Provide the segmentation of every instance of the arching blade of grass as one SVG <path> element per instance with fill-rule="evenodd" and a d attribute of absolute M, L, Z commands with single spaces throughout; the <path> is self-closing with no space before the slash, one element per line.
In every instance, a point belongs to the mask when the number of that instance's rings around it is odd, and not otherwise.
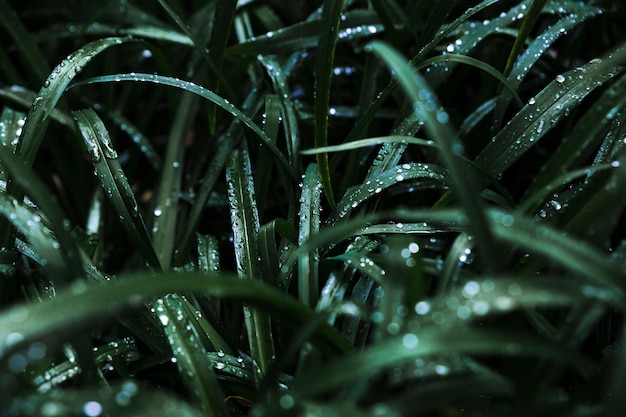
<path fill-rule="evenodd" d="M 120 74 L 109 76 L 103 76 L 91 78 L 74 84 L 73 87 L 95 83 L 100 83 L 124 81 L 149 82 L 165 85 L 185 90 L 200 96 L 216 104 L 234 116 L 259 137 L 264 144 L 271 150 L 290 176 L 296 181 L 297 175 L 282 153 L 265 133 L 265 132 L 240 110 L 227 100 L 212 92 L 204 88 L 193 83 L 175 78 L 152 74 L 130 73 L 132 74 Z"/>
<path fill-rule="evenodd" d="M 213 370 L 206 351 L 202 345 L 200 338 L 189 317 L 183 314 L 183 308 L 180 297 L 175 294 L 169 294 L 162 299 L 158 299 L 155 304 L 156 313 L 160 319 L 171 346 L 181 378 L 189 393 L 202 411 L 208 415 L 225 417 L 229 415 L 224 402 L 222 391 Z"/>
<path fill-rule="evenodd" d="M 342 358 L 302 376 L 302 381 L 289 393 L 296 401 L 308 399 L 338 388 L 342 385 L 368 378 L 379 372 L 412 359 L 425 358 L 434 355 L 520 355 L 541 357 L 563 362 L 584 369 L 591 367 L 589 362 L 576 353 L 564 350 L 559 346 L 528 333 L 484 330 L 468 328 L 445 331 L 431 328 L 421 329 L 418 334 L 408 333 L 378 344 L 367 351 Z"/>
<path fill-rule="evenodd" d="M 319 232 L 320 222 L 321 184 L 317 167 L 315 164 L 311 164 L 306 170 L 302 184 L 302 194 L 300 200 L 300 212 L 298 243 L 301 244 L 311 236 Z M 305 306 L 312 307 L 316 305 L 319 293 L 319 255 L 316 247 L 312 251 L 302 254 L 298 261 L 298 291 L 299 299 Z"/>
<path fill-rule="evenodd" d="M 28 317 L 16 326 L 11 311 L 3 311 L 0 315 L 0 358 L 5 358 L 16 349 L 26 346 L 36 341 L 44 341 L 50 337 L 58 341 L 84 327 L 109 318 L 101 312 L 114 314 L 127 307 L 135 305 L 143 300 L 169 293 L 195 293 L 235 300 L 252 305 L 279 318 L 285 323 L 296 328 L 314 317 L 315 313 L 291 297 L 272 289 L 257 281 L 240 280 L 229 274 L 209 274 L 209 280 L 204 272 L 187 272 L 183 273 L 145 273 L 122 275 L 117 279 L 96 285 L 75 285 L 64 291 L 58 291 L 56 297 L 46 302 L 28 307 Z M 332 356 L 350 349 L 345 340 L 331 326 L 323 325 L 311 341 L 326 354 Z M 71 304 L 73 309 L 63 308 Z"/>
<path fill-rule="evenodd" d="M 448 54 L 433 57 L 422 62 L 415 68 L 418 69 L 425 68 L 433 64 L 451 62 L 451 61 L 473 66 L 482 70 L 492 76 L 500 82 L 502 86 L 506 87 L 508 91 L 512 94 L 517 104 L 521 107 L 523 106 L 522 101 L 516 91 L 515 87 L 509 82 L 505 76 L 492 66 L 482 61 L 468 56 L 457 54 L 448 53 Z"/>
<path fill-rule="evenodd" d="M 132 190 L 117 159 L 117 152 L 113 149 L 108 132 L 97 114 L 91 109 L 73 112 L 78 127 L 83 137 L 86 148 L 90 155 L 105 195 L 113 207 L 133 245 L 151 267 L 160 271 L 160 264 L 151 242 L 142 216 L 139 210 Z"/>
<path fill-rule="evenodd" d="M 49 72 L 46 60 L 34 41 L 32 35 L 11 7 L 6 0 L 0 0 L 0 23 L 9 33 L 17 45 L 17 50 L 22 56 L 22 58 L 25 62 L 24 68 L 33 73 L 37 82 L 40 83 L 45 80 Z"/>
<path fill-rule="evenodd" d="M 260 225 L 256 206 L 254 186 L 248 151 L 244 142 L 239 150 L 233 153 L 226 171 L 228 187 L 228 193 L 236 261 L 239 278 L 246 281 L 264 281 L 261 264 L 259 260 L 258 237 Z M 264 375 L 267 370 L 274 352 L 271 324 L 266 313 L 254 308 L 244 306 L 244 312 L 251 355 L 255 363 L 255 374 L 258 380 Z"/>
<path fill-rule="evenodd" d="M 24 160 L 27 165 L 31 166 L 41 143 L 50 114 L 56 105 L 59 99 L 77 74 L 81 72 L 83 67 L 89 63 L 95 56 L 112 46 L 121 44 L 132 40 L 128 38 L 115 37 L 96 40 L 80 48 L 60 63 L 47 78 L 33 103 L 31 107 L 21 134 L 17 152 Z"/>
<path fill-rule="evenodd" d="M 315 68 L 314 133 L 315 148 L 327 146 L 328 132 L 328 116 L 334 57 L 338 34 L 337 35 L 345 0 L 326 0 L 323 6 Z M 327 153 L 317 153 L 316 158 L 322 186 L 330 207 L 334 210 L 335 202 L 331 180 Z"/>
<path fill-rule="evenodd" d="M 413 103 L 414 111 L 424 122 L 426 129 L 431 137 L 440 144 L 441 156 L 450 173 L 450 181 L 458 193 L 461 204 L 467 214 L 470 232 L 477 241 L 477 248 L 486 267 L 492 271 L 497 271 L 499 267 L 498 253 L 494 245 L 482 207 L 476 197 L 478 190 L 475 183 L 474 173 L 466 169 L 457 156 L 463 154 L 463 145 L 449 124 L 449 116 L 438 104 L 434 94 L 429 88 L 426 83 L 408 64 L 400 54 L 382 42 L 374 42 L 368 45 L 390 69 L 394 71 L 398 79 Z"/>
<path fill-rule="evenodd" d="M 414 180 L 424 180 L 414 187 L 419 188 L 420 184 L 430 184 L 434 181 L 442 183 L 444 186 L 448 182 L 446 170 L 434 164 L 410 163 L 406 163 L 385 171 L 380 175 L 367 180 L 362 184 L 347 190 L 328 220 L 332 224 L 347 216 L 356 208 L 366 200 L 375 196 L 389 188 L 397 184 L 404 182 L 410 182 Z"/>

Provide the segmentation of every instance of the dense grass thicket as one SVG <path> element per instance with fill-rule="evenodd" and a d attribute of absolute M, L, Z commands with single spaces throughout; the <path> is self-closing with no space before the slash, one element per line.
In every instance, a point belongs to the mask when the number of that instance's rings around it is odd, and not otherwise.
<path fill-rule="evenodd" d="M 626 346 L 624 320 L 626 299 L 626 7 L 622 0 L 238 0 L 112 0 L 108 1 L 0 0 L 0 416 L 248 416 L 446 416 L 619 416 L 626 410 Z"/>

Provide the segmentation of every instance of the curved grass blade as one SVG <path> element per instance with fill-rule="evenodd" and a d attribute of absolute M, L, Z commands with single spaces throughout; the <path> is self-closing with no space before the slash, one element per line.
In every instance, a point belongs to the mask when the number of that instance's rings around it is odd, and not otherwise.
<path fill-rule="evenodd" d="M 66 290 L 58 291 L 56 297 L 36 305 L 28 306 L 28 315 L 25 320 L 16 325 L 11 312 L 3 311 L 0 315 L 0 358 L 5 358 L 16 349 L 27 346 L 33 342 L 53 338 L 57 341 L 81 328 L 107 318 L 103 311 L 114 314 L 127 307 L 135 305 L 143 300 L 169 293 L 196 293 L 236 300 L 259 308 L 278 317 L 285 323 L 296 328 L 314 317 L 316 314 L 291 297 L 272 289 L 257 281 L 247 280 L 239 280 L 228 274 L 211 274 L 208 281 L 206 272 L 186 272 L 184 273 L 144 273 L 121 275 L 117 279 L 96 285 L 89 285 L 81 282 L 71 286 Z M 332 356 L 350 349 L 345 340 L 330 325 L 323 325 L 311 341 L 324 353 Z M 71 304 L 73 309 L 64 308 Z"/>
<path fill-rule="evenodd" d="M 327 146 L 328 132 L 328 120 L 332 74 L 335 51 L 338 35 L 338 31 L 345 0 L 328 0 L 323 3 L 323 6 L 316 58 L 315 71 L 315 83 L 314 88 L 315 92 L 314 111 L 314 140 L 316 148 Z M 317 153 L 316 158 L 322 186 L 331 209 L 335 208 L 335 202 L 330 174 L 330 170 L 327 153 Z"/>
<path fill-rule="evenodd" d="M 356 208 L 366 200 L 379 194 L 390 187 L 406 181 L 419 180 L 433 180 L 441 183 L 445 186 L 448 182 L 447 177 L 447 172 L 442 168 L 433 164 L 411 163 L 405 163 L 382 173 L 382 174 L 367 180 L 362 184 L 347 190 L 328 220 L 332 224 L 349 215 L 352 210 Z"/>
<path fill-rule="evenodd" d="M 477 190 L 473 173 L 468 171 L 457 156 L 463 154 L 463 145 L 449 124 L 449 115 L 439 107 L 434 94 L 423 79 L 415 73 L 400 54 L 382 42 L 372 42 L 367 46 L 392 70 L 397 74 L 398 79 L 413 103 L 415 113 L 424 121 L 426 129 L 432 138 L 440 143 L 441 156 L 450 173 L 450 181 L 458 193 L 460 201 L 469 219 L 470 232 L 477 241 L 477 250 L 481 253 L 481 258 L 488 270 L 495 271 L 500 269 L 500 261 L 492 255 L 498 252 L 495 250 L 485 215 L 479 201 L 476 200 Z"/>
<path fill-rule="evenodd" d="M 90 155 L 96 172 L 106 196 L 120 220 L 127 234 L 134 246 L 150 266 L 156 270 L 162 269 L 151 242 L 142 216 L 139 210 L 132 190 L 117 159 L 117 152 L 113 149 L 109 135 L 102 121 L 92 109 L 80 110 L 73 113 L 77 126 L 82 134 L 86 148 Z"/>
<path fill-rule="evenodd" d="M 316 164 L 311 164 L 307 169 L 304 176 L 302 184 L 302 194 L 300 200 L 300 211 L 298 243 L 301 244 L 311 236 L 319 232 L 320 221 L 321 187 L 320 177 Z M 306 306 L 311 307 L 316 305 L 319 293 L 319 254 L 317 248 L 302 254 L 298 260 L 298 298 Z"/>
<path fill-rule="evenodd" d="M 529 334 L 500 330 L 496 331 L 467 328 L 450 331 L 429 328 L 420 330 L 418 334 L 408 333 L 373 346 L 370 350 L 338 359 L 301 377 L 302 381 L 294 381 L 294 389 L 288 393 L 297 401 L 308 399 L 338 388 L 342 385 L 368 378 L 379 372 L 412 359 L 422 358 L 435 355 L 513 355 L 536 356 L 570 364 L 583 369 L 590 369 L 590 363 L 578 354 L 565 350 L 561 346 Z"/>
<path fill-rule="evenodd" d="M 191 319 L 185 315 L 180 297 L 175 294 L 170 294 L 155 302 L 155 311 L 163 326 L 172 349 L 178 370 L 184 385 L 201 410 L 208 415 L 225 417 L 229 415 L 225 405 L 223 394 L 204 347 Z"/>
<path fill-rule="evenodd" d="M 240 110 L 228 101 L 214 93 L 202 87 L 190 82 L 171 77 L 153 74 L 129 73 L 131 74 L 120 74 L 109 76 L 102 76 L 92 78 L 75 83 L 72 87 L 96 83 L 126 81 L 151 82 L 181 89 L 198 95 L 214 103 L 234 116 L 259 137 L 266 146 L 271 150 L 290 176 L 296 181 L 297 175 L 282 153 L 265 133 L 265 132 Z"/>
<path fill-rule="evenodd" d="M 256 205 L 254 185 L 248 152 L 244 141 L 239 151 L 235 151 L 232 155 L 226 170 L 228 193 L 236 261 L 239 278 L 247 281 L 264 281 L 261 264 L 259 260 L 258 237 L 260 225 Z M 266 313 L 246 306 L 244 312 L 251 354 L 256 366 L 255 373 L 259 381 L 267 370 L 274 352 L 273 340 L 269 318 Z"/>
<path fill-rule="evenodd" d="M 334 145 L 318 148 L 308 149 L 300 151 L 300 154 L 305 155 L 313 155 L 320 151 L 328 153 L 335 152 L 348 151 L 359 148 L 379 145 L 388 143 L 403 144 L 411 144 L 434 147 L 439 147 L 436 143 L 431 140 L 416 138 L 409 136 L 395 135 L 363 139 L 338 145 Z"/>
<path fill-rule="evenodd" d="M 128 38 L 115 37 L 96 40 L 82 47 L 61 62 L 48 77 L 32 104 L 20 137 L 17 152 L 29 167 L 33 162 L 42 140 L 49 117 L 59 99 L 76 75 L 81 72 L 83 67 L 89 63 L 95 56 L 112 46 L 132 41 Z"/>
<path fill-rule="evenodd" d="M 512 95 L 519 106 L 524 107 L 521 99 L 517 93 L 515 86 L 512 85 L 507 78 L 491 65 L 477 59 L 465 55 L 446 53 L 447 54 L 434 57 L 421 62 L 416 68 L 417 69 L 425 68 L 431 65 L 439 63 L 456 62 L 472 66 L 482 70 L 492 76 L 500 82 L 502 86 L 506 87 Z"/>
<path fill-rule="evenodd" d="M 222 87 L 228 99 L 233 103 L 238 104 L 237 97 L 224 75 L 205 46 L 193 35 L 189 26 L 183 22 L 183 21 L 169 5 L 166 0 L 158 0 L 159 3 L 166 12 L 192 42 L 194 46 L 202 58 L 204 59 Z"/>

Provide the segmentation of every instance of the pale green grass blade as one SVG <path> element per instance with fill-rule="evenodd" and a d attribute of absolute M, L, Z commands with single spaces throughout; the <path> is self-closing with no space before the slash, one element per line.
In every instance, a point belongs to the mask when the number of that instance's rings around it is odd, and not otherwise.
<path fill-rule="evenodd" d="M 138 209 L 137 201 L 117 158 L 117 153 L 112 146 L 108 131 L 97 114 L 91 109 L 73 112 L 78 127 L 83 137 L 86 148 L 89 153 L 96 172 L 106 197 L 112 206 L 133 245 L 151 267 L 157 270 L 161 269 L 159 262 L 151 242 L 142 216 Z"/>
<path fill-rule="evenodd" d="M 208 281 L 206 273 L 187 272 L 185 273 L 145 273 L 124 275 L 105 283 L 95 285 L 77 284 L 64 291 L 58 291 L 56 297 L 46 302 L 28 307 L 28 315 L 17 327 L 10 311 L 5 310 L 0 315 L 0 358 L 5 359 L 11 352 L 35 342 L 52 338 L 58 341 L 81 328 L 106 319 L 111 316 L 102 315 L 102 311 L 114 314 L 129 306 L 137 305 L 141 300 L 169 293 L 195 293 L 235 300 L 255 306 L 278 317 L 285 323 L 296 328 L 314 317 L 315 313 L 308 309 L 292 298 L 268 287 L 258 281 L 240 280 L 229 274 L 212 275 Z M 327 354 L 331 355 L 343 352 L 350 348 L 343 339 L 332 327 L 324 325 L 311 341 Z M 72 309 L 63 308 L 71 303 Z"/>
<path fill-rule="evenodd" d="M 323 3 L 321 23 L 316 55 L 315 74 L 314 129 L 315 148 L 327 146 L 328 142 L 328 117 L 334 57 L 338 35 L 338 31 L 345 0 L 328 0 Z M 327 153 L 317 153 L 316 158 L 323 190 L 330 207 L 334 210 L 335 204 Z"/>
<path fill-rule="evenodd" d="M 307 240 L 313 235 L 319 232 L 320 224 L 320 211 L 322 187 L 319 172 L 315 164 L 310 164 L 306 171 L 302 183 L 302 192 L 300 200 L 300 210 L 298 242 L 300 244 Z M 298 297 L 301 302 L 308 307 L 312 307 L 316 305 L 319 294 L 319 254 L 317 248 L 302 254 L 298 260 Z"/>
<path fill-rule="evenodd" d="M 258 236 L 260 226 L 256 204 L 253 180 L 248 151 L 244 143 L 241 148 L 233 153 L 226 170 L 228 193 L 236 261 L 239 278 L 248 281 L 264 281 L 261 263 L 259 259 Z M 271 324 L 268 317 L 265 313 L 253 308 L 244 307 L 244 312 L 251 354 L 256 366 L 255 375 L 260 379 L 266 372 L 274 352 Z"/>
<path fill-rule="evenodd" d="M 434 94 L 423 79 L 415 73 L 400 54 L 382 42 L 373 42 L 368 46 L 395 74 L 413 103 L 415 113 L 424 121 L 425 127 L 430 136 L 439 143 L 442 158 L 450 173 L 450 181 L 458 193 L 460 202 L 467 214 L 470 232 L 477 241 L 477 249 L 480 253 L 482 261 L 489 270 L 494 271 L 499 269 L 499 262 L 493 242 L 483 210 L 480 203 L 476 198 L 478 188 L 475 183 L 474 173 L 470 171 L 462 164 L 457 155 L 462 155 L 464 147 L 449 123 L 449 116 L 438 104 Z"/>
<path fill-rule="evenodd" d="M 158 299 L 155 304 L 155 314 L 159 317 L 171 346 L 178 370 L 184 385 L 194 401 L 205 414 L 215 416 L 225 416 L 229 415 L 225 405 L 223 394 L 198 333 L 192 324 L 192 320 L 182 313 L 183 309 L 181 297 L 175 294 L 169 294 L 162 299 Z"/>
<path fill-rule="evenodd" d="M 124 81 L 149 82 L 178 88 L 198 95 L 214 103 L 234 116 L 259 137 L 264 144 L 271 150 L 290 176 L 295 180 L 297 177 L 294 170 L 287 161 L 285 157 L 280 150 L 276 147 L 259 126 L 255 124 L 252 120 L 236 107 L 227 100 L 208 90 L 193 83 L 175 78 L 152 74 L 119 74 L 111 76 L 101 76 L 85 80 L 74 84 L 73 87 L 95 83 L 115 82 Z"/>

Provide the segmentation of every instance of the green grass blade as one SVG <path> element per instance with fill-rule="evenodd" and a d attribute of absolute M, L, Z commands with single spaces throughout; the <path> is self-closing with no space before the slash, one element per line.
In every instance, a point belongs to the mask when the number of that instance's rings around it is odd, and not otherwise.
<path fill-rule="evenodd" d="M 246 42 L 232 46 L 227 50 L 227 54 L 278 55 L 283 55 L 312 48 L 317 46 L 323 20 L 318 19 L 301 22 L 252 38 Z M 339 24 L 338 42 L 349 41 L 369 37 L 381 31 L 382 27 L 375 13 L 369 10 L 358 9 L 345 12 L 344 17 Z"/>
<path fill-rule="evenodd" d="M 168 4 L 166 0 L 158 0 L 159 3 L 166 12 L 192 42 L 194 46 L 202 58 L 204 59 L 222 87 L 226 96 L 230 102 L 237 104 L 237 97 L 224 75 L 220 68 L 216 63 L 211 55 L 204 46 L 191 31 L 190 27 L 188 26 Z"/>
<path fill-rule="evenodd" d="M 434 57 L 426 60 L 419 64 L 416 69 L 425 68 L 433 64 L 439 63 L 454 62 L 462 63 L 464 64 L 473 66 L 482 70 L 492 76 L 500 82 L 502 86 L 506 87 L 513 96 L 517 104 L 521 107 L 523 107 L 522 101 L 513 85 L 509 82 L 505 76 L 492 66 L 480 60 L 464 55 L 447 53 L 447 54 Z"/>
<path fill-rule="evenodd" d="M 413 103 L 415 113 L 424 121 L 426 129 L 432 138 L 440 144 L 441 155 L 445 165 L 450 170 L 450 181 L 458 193 L 460 201 L 469 219 L 470 232 L 478 242 L 477 249 L 481 254 L 482 261 L 489 270 L 494 271 L 499 270 L 496 253 L 484 213 L 479 201 L 476 200 L 477 190 L 473 173 L 467 170 L 456 155 L 463 155 L 463 145 L 449 124 L 449 116 L 438 104 L 433 93 L 422 78 L 415 73 L 400 54 L 382 42 L 373 42 L 367 46 L 395 72 L 398 79 Z"/>
<path fill-rule="evenodd" d="M 323 3 L 322 17 L 318 42 L 318 47 L 316 56 L 315 73 L 314 131 L 315 147 L 323 147 L 328 145 L 328 116 L 330 99 L 331 83 L 335 50 L 338 36 L 338 31 L 345 0 L 328 0 Z M 330 206 L 334 209 L 335 203 L 331 180 L 327 153 L 317 153 L 316 158 L 323 189 Z"/>
<path fill-rule="evenodd" d="M 95 83 L 117 82 L 122 81 L 149 82 L 178 88 L 198 95 L 214 103 L 234 116 L 259 137 L 264 144 L 271 150 L 290 176 L 296 181 L 297 176 L 294 170 L 287 161 L 285 157 L 282 153 L 265 133 L 262 129 L 240 110 L 227 100 L 208 90 L 191 82 L 182 80 L 176 78 L 152 74 L 130 73 L 132 74 L 120 74 L 109 76 L 103 76 L 92 78 L 74 84 L 73 87 Z"/>
<path fill-rule="evenodd" d="M 524 154 L 528 149 L 534 145 L 553 127 L 586 97 L 591 91 L 617 75 L 618 70 L 615 66 L 625 58 L 626 50 L 623 47 L 603 60 L 594 60 L 580 67 L 559 75 L 523 108 L 513 118 L 492 140 L 481 152 L 474 161 L 492 175 L 497 175 L 503 172 Z"/>
<path fill-rule="evenodd" d="M 304 176 L 302 184 L 302 194 L 300 200 L 300 211 L 298 243 L 301 244 L 315 234 L 319 232 L 320 225 L 321 185 L 319 173 L 316 164 L 311 164 L 307 169 Z M 319 255 L 316 247 L 312 251 L 302 254 L 298 260 L 298 297 L 301 302 L 308 307 L 312 307 L 316 305 L 319 294 Z"/>
<path fill-rule="evenodd" d="M 110 47 L 131 41 L 131 39 L 118 37 L 101 39 L 92 42 L 79 49 L 60 63 L 47 78 L 32 105 L 28 114 L 20 139 L 17 152 L 24 160 L 27 165 L 31 165 L 40 146 L 50 114 L 53 110 L 61 96 L 72 81 L 94 57 Z"/>
<path fill-rule="evenodd" d="M 292 298 L 266 286 L 258 281 L 242 280 L 227 274 L 212 274 L 209 281 L 205 272 L 186 272 L 184 273 L 148 273 L 128 274 L 98 285 L 77 284 L 63 291 L 58 291 L 56 297 L 40 304 L 28 306 L 28 316 L 17 326 L 14 321 L 14 314 L 7 310 L 0 313 L 0 358 L 6 358 L 11 352 L 37 341 L 42 341 L 52 338 L 58 341 L 82 328 L 107 319 L 109 315 L 102 315 L 103 310 L 112 315 L 149 298 L 169 293 L 197 293 L 234 300 L 255 306 L 278 317 L 291 327 L 296 328 L 314 317 L 315 313 Z M 326 354 L 331 355 L 343 352 L 349 349 L 344 340 L 331 326 L 323 325 L 312 340 Z M 63 308 L 68 305 L 72 305 L 72 309 Z"/>
<path fill-rule="evenodd" d="M 208 415 L 225 417 L 229 415 L 224 402 L 224 398 L 216 376 L 208 359 L 207 353 L 203 346 L 199 336 L 190 318 L 182 314 L 183 308 L 180 296 L 171 294 L 157 300 L 155 310 L 163 326 L 171 346 L 179 373 L 184 385 L 201 410 Z"/>
<path fill-rule="evenodd" d="M 259 224 L 258 213 L 256 207 L 255 193 L 249 157 L 245 143 L 239 150 L 234 152 L 228 165 L 226 171 L 233 237 L 238 276 L 242 279 L 248 281 L 263 281 L 262 268 L 259 258 L 258 242 Z M 255 375 L 260 379 L 266 372 L 274 352 L 273 340 L 269 318 L 265 313 L 248 307 L 244 307 L 245 316 L 251 355 L 256 365 Z"/>
<path fill-rule="evenodd" d="M 521 27 L 509 54 L 503 72 L 504 76 L 508 76 L 513 68 L 516 59 L 530 33 L 530 31 L 533 27 L 538 19 L 547 0 L 533 0 L 530 5 L 530 7 L 524 17 Z"/>
<path fill-rule="evenodd" d="M 152 268 L 160 270 L 160 264 L 151 242 L 142 216 L 139 210 L 132 190 L 117 159 L 117 152 L 113 149 L 108 132 L 98 115 L 91 109 L 73 112 L 78 127 L 83 137 L 86 148 L 90 155 L 97 175 L 106 196 L 120 220 L 127 234 L 134 246 Z"/>
<path fill-rule="evenodd" d="M 184 145 L 188 135 L 190 127 L 195 116 L 198 103 L 198 97 L 192 94 L 184 94 L 179 104 L 172 127 L 169 134 L 163 169 L 155 203 L 152 243 L 162 268 L 166 270 L 170 268 L 175 245 L 177 224 L 179 209 L 179 198 L 184 167 L 183 155 Z"/>

